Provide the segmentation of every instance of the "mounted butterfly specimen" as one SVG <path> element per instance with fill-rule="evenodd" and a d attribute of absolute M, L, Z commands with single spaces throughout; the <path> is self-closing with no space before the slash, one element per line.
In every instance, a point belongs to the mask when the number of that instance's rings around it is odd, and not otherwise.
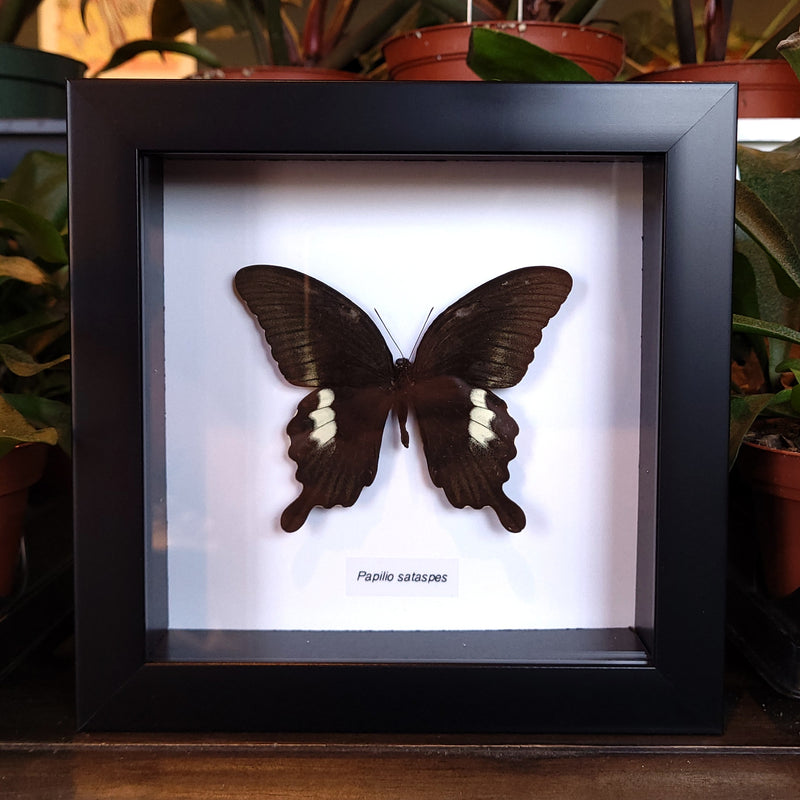
<path fill-rule="evenodd" d="M 408 447 L 407 416 L 411 408 L 416 416 L 431 480 L 455 508 L 491 506 L 507 531 L 522 531 L 526 521 L 524 511 L 504 494 L 502 486 L 509 478 L 508 464 L 516 455 L 514 440 L 519 431 L 504 402 L 490 390 L 515 386 L 526 372 L 545 327 L 568 296 L 573 278 L 563 269 L 544 266 L 517 269 L 493 279 L 466 294 L 436 317 L 421 337 L 414 362 L 404 358 L 394 361 L 384 338 L 371 318 L 347 297 L 317 279 L 282 266 L 255 265 L 238 270 L 234 287 L 260 323 L 279 369 L 289 383 L 313 390 L 302 399 L 287 428 L 290 456 L 297 464 L 296 477 L 303 487 L 299 496 L 282 512 L 281 527 L 288 532 L 301 528 L 313 507 L 353 506 L 360 494 L 375 478 L 385 422 L 390 411 L 397 417 L 402 445 Z"/>

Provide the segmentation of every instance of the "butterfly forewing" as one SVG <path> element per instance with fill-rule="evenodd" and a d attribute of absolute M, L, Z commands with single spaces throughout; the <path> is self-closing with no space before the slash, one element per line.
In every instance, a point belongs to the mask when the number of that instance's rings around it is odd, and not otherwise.
<path fill-rule="evenodd" d="M 493 279 L 473 290 L 447 308 L 433 321 L 420 342 L 414 366 L 415 377 L 420 378 L 442 375 L 456 376 L 477 387 L 488 389 L 511 387 L 521 380 L 534 356 L 534 350 L 541 340 L 543 329 L 558 310 L 571 290 L 573 278 L 560 268 L 542 266 L 521 268 Z"/>
<path fill-rule="evenodd" d="M 392 356 L 380 332 L 365 312 L 343 295 L 322 282 L 304 274 L 284 267 L 265 265 L 255 265 L 240 269 L 235 275 L 235 285 L 239 294 L 258 319 L 283 376 L 292 384 L 305 387 L 390 385 L 392 373 Z"/>

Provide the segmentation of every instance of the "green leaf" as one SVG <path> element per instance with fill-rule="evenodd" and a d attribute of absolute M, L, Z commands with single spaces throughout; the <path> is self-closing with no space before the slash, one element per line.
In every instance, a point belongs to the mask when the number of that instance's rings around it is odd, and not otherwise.
<path fill-rule="evenodd" d="M 33 285 L 47 285 L 51 280 L 49 274 L 43 270 L 34 262 L 29 259 L 21 257 L 4 256 L 0 256 L 0 276 L 12 278 Z"/>
<path fill-rule="evenodd" d="M 337 69 L 341 69 L 360 55 L 369 51 L 384 39 L 396 24 L 411 8 L 416 0 L 391 0 L 391 2 L 382 4 L 377 8 L 369 10 L 375 12 L 370 16 L 365 18 L 357 28 L 348 29 L 330 52 L 320 60 L 320 66 Z"/>
<path fill-rule="evenodd" d="M 190 28 L 194 27 L 188 15 L 187 10 L 181 0 L 155 0 L 152 6 L 150 22 L 152 36 L 157 39 L 174 38 Z"/>
<path fill-rule="evenodd" d="M 775 261 L 781 269 L 775 278 L 780 282 L 783 277 L 787 278 L 792 288 L 778 285 L 786 295 L 790 290 L 796 297 L 800 292 L 800 253 L 779 219 L 753 190 L 741 181 L 736 181 L 736 200 L 735 215 L 737 224 L 763 248 Z"/>
<path fill-rule="evenodd" d="M 283 21 L 281 15 L 281 0 L 257 0 L 261 6 L 261 10 L 265 20 L 273 65 L 289 65 L 290 61 L 288 47 L 284 33 Z"/>
<path fill-rule="evenodd" d="M 67 156 L 41 151 L 31 151 L 24 156 L 0 190 L 0 198 L 18 203 L 51 222 L 60 233 L 67 224 L 68 204 Z"/>
<path fill-rule="evenodd" d="M 800 332 L 779 324 L 740 315 L 734 313 L 733 318 L 732 327 L 734 331 L 742 333 L 765 336 L 800 345 Z"/>
<path fill-rule="evenodd" d="M 3 396 L 7 403 L 27 419 L 41 425 L 47 429 L 55 429 L 57 436 L 57 443 L 63 450 L 69 454 L 71 449 L 71 410 L 69 404 L 53 399 L 31 394 L 7 394 Z"/>
<path fill-rule="evenodd" d="M 69 359 L 69 355 L 63 355 L 46 362 L 38 362 L 28 353 L 21 349 L 8 344 L 0 344 L 0 360 L 15 374 L 22 377 L 31 377 L 38 374 L 44 370 L 63 362 Z"/>
<path fill-rule="evenodd" d="M 794 371 L 800 371 L 800 359 L 795 358 L 791 358 L 783 361 L 776 366 L 776 370 L 780 372 Z"/>
<path fill-rule="evenodd" d="M 0 395 L 0 456 L 4 455 L 19 443 L 26 442 L 43 442 L 54 446 L 58 439 L 58 433 L 54 427 L 38 428 L 33 425 L 15 408 L 6 401 L 5 396 Z"/>
<path fill-rule="evenodd" d="M 593 18 L 596 11 L 603 4 L 604 0 L 574 0 L 576 1 L 561 12 L 557 18 L 558 22 L 574 24 L 586 24 Z"/>
<path fill-rule="evenodd" d="M 156 52 L 162 55 L 166 53 L 175 53 L 189 56 L 210 67 L 217 67 L 221 66 L 219 59 L 208 49 L 195 44 L 181 42 L 157 40 L 137 40 L 127 43 L 116 50 L 112 55 L 109 61 L 95 73 L 95 76 L 116 68 L 138 55 L 147 52 Z"/>
<path fill-rule="evenodd" d="M 0 42 L 14 42 L 27 18 L 34 14 L 39 6 L 40 0 L 4 0 L 0 5 Z"/>
<path fill-rule="evenodd" d="M 778 219 L 797 249 L 800 250 L 800 204 L 796 201 L 800 193 L 800 139 L 781 146 L 771 151 L 761 151 L 741 145 L 737 147 L 737 162 L 742 182 L 755 192 L 766 206 Z"/>
<path fill-rule="evenodd" d="M 47 329 L 53 326 L 62 324 L 67 317 L 66 309 L 53 308 L 55 309 L 44 309 L 31 312 L 8 322 L 0 324 L 0 342 L 10 342 L 40 331 Z"/>
<path fill-rule="evenodd" d="M 184 10 L 191 27 L 200 33 L 205 34 L 225 28 L 231 28 L 238 33 L 248 29 L 242 4 L 245 0 L 155 0 L 150 22 L 154 22 L 157 9 L 160 16 L 162 10 L 159 6 L 163 3 L 168 4 L 166 13 L 179 19 L 177 10 L 169 10 L 169 6 L 178 3 Z M 171 35 L 152 27 L 152 36 L 164 38 Z"/>
<path fill-rule="evenodd" d="M 30 255 L 37 256 L 48 262 L 60 264 L 67 263 L 68 258 L 63 239 L 58 229 L 50 221 L 26 207 L 10 200 L 0 199 L 0 219 L 5 227 L 11 229 L 20 235 L 22 245 Z"/>
<path fill-rule="evenodd" d="M 790 65 L 800 80 L 800 32 L 795 32 L 779 43 L 776 48 L 778 52 Z"/>
<path fill-rule="evenodd" d="M 728 461 L 729 469 L 733 467 L 744 437 L 758 416 L 770 403 L 774 399 L 772 394 L 759 394 L 757 395 L 732 395 L 730 402 L 730 424 Z"/>
<path fill-rule="evenodd" d="M 472 29 L 467 59 L 467 64 L 478 76 L 487 81 L 519 82 L 594 82 L 594 78 L 574 62 L 550 52 L 519 37 L 486 28 L 479 27 Z"/>

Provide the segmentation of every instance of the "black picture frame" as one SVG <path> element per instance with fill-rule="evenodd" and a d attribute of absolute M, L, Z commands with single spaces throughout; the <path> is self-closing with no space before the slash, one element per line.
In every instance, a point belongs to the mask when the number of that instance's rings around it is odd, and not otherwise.
<path fill-rule="evenodd" d="M 431 731 L 440 732 L 718 732 L 722 724 L 722 695 L 730 307 L 735 151 L 736 86 L 687 84 L 281 83 L 237 81 L 73 81 L 68 87 L 72 267 L 78 725 L 87 730 Z M 142 279 L 161 265 L 163 162 L 164 158 L 463 159 L 639 159 L 644 174 L 643 303 L 642 335 L 654 358 L 643 364 L 642 381 L 641 481 L 637 561 L 636 625 L 630 630 L 318 633 L 325 660 L 273 660 L 271 636 L 285 646 L 297 632 L 170 632 L 166 623 L 164 557 L 145 531 L 166 522 L 144 502 L 164 480 L 157 444 L 163 420 L 148 411 L 147 392 L 159 392 L 159 378 L 143 368 L 159 356 L 143 350 L 149 309 L 159 308 L 158 281 Z M 446 650 L 448 640 L 481 654 L 468 660 L 417 658 L 419 652 Z M 498 637 L 521 654 L 500 664 L 490 658 Z"/>

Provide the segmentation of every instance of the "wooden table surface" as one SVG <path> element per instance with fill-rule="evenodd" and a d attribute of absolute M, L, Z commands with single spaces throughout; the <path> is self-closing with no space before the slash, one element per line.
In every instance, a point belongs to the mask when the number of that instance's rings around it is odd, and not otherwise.
<path fill-rule="evenodd" d="M 0 797 L 9 800 L 20 798 L 117 798 L 124 800 L 203 798 L 279 798 L 285 800 L 296 798 L 492 798 L 593 798 L 645 798 L 755 800 L 800 798 L 800 703 L 774 693 L 734 654 L 729 658 L 726 728 L 722 737 L 628 736 L 413 735 L 87 734 L 74 732 L 71 652 L 64 646 L 57 653 L 34 657 L 0 683 Z"/>

